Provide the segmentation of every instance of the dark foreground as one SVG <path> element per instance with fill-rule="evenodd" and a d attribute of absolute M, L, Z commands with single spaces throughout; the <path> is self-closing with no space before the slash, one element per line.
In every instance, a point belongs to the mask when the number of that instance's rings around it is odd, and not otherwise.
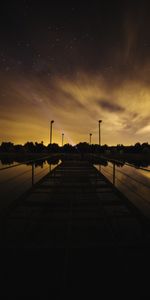
<path fill-rule="evenodd" d="M 69 161 L 63 163 L 41 181 L 8 209 L 6 215 L 2 217 L 1 236 L 1 293 L 10 296 L 39 296 L 43 297 L 55 295 L 60 298 L 65 296 L 71 299 L 79 297 L 96 296 L 100 297 L 104 295 L 133 298 L 138 296 L 142 299 L 150 294 L 149 287 L 149 278 L 148 274 L 150 265 L 149 254 L 150 247 L 149 242 L 149 223 L 131 203 L 121 194 L 89 163 L 85 161 Z"/>

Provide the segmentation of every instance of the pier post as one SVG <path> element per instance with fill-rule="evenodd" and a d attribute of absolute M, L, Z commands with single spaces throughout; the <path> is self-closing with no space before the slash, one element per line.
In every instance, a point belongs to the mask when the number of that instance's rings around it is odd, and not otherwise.
<path fill-rule="evenodd" d="M 34 163 L 32 163 L 32 187 L 34 184 Z"/>
<path fill-rule="evenodd" d="M 113 164 L 113 185 L 115 185 L 115 161 Z"/>

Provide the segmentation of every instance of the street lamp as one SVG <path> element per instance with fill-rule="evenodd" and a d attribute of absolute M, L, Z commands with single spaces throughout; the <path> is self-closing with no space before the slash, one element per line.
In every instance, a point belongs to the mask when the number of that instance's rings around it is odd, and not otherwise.
<path fill-rule="evenodd" d="M 64 140 L 64 133 L 62 133 L 62 146 L 63 148 Z"/>
<path fill-rule="evenodd" d="M 101 136 L 100 125 L 102 121 L 103 120 L 100 120 L 98 121 L 99 125 L 99 146 L 101 146 Z"/>
<path fill-rule="evenodd" d="M 92 133 L 89 134 L 90 140 L 90 146 L 91 144 Z"/>
<path fill-rule="evenodd" d="M 54 121 L 53 119 L 50 123 L 50 144 L 52 144 L 52 125 L 54 122 Z"/>

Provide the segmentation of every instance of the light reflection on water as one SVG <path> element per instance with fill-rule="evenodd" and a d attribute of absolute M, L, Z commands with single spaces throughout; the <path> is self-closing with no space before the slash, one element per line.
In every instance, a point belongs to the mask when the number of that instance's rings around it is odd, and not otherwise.
<path fill-rule="evenodd" d="M 93 165 L 106 176 L 121 192 L 147 215 L 150 216 L 150 172 L 142 170 L 138 168 L 134 168 L 128 165 L 117 166 L 115 163 L 115 176 L 113 176 L 113 163 L 109 162 L 102 165 L 98 164 Z M 0 206 L 0 210 L 8 206 L 8 204 L 18 197 L 24 192 L 28 190 L 32 185 L 32 164 L 24 164 L 19 165 L 19 166 L 0 171 L 0 189 L 1 195 Z M 52 171 L 60 162 L 60 160 L 55 161 L 52 163 L 46 160 L 40 161 L 42 162 L 35 163 L 34 174 L 34 184 L 38 181 L 45 175 L 49 172 L 51 166 Z M 16 161 L 5 165 L 0 162 L 0 168 L 2 168 L 17 164 Z M 150 166 L 144 168 L 150 171 Z"/>
<path fill-rule="evenodd" d="M 14 200 L 20 196 L 26 191 L 30 188 L 32 187 L 32 164 L 21 164 L 21 165 L 4 170 L 0 171 L 0 192 L 1 196 L 0 205 L 0 211 L 3 209 L 7 208 L 8 205 Z M 59 160 L 58 163 L 49 164 L 48 161 L 44 161 L 40 164 L 36 164 L 34 168 L 34 183 L 36 183 L 51 170 L 52 171 L 60 162 Z M 15 165 L 18 163 L 14 162 L 11 164 L 2 164 L 0 161 L 0 168 L 4 168 L 10 166 Z"/>
<path fill-rule="evenodd" d="M 146 215 L 150 217 L 150 172 L 142 170 L 138 168 L 134 168 L 130 166 L 126 165 L 120 166 L 115 165 L 115 179 L 113 179 L 113 164 L 109 162 L 107 166 L 94 165 L 104 175 L 131 201 Z M 150 170 L 150 166 L 144 169 Z"/>

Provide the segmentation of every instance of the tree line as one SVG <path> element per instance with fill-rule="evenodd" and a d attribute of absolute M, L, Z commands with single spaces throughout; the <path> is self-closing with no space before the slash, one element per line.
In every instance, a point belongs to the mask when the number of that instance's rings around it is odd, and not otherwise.
<path fill-rule="evenodd" d="M 150 153 L 150 144 L 147 142 L 141 144 L 141 143 L 137 142 L 135 145 L 125 146 L 122 144 L 118 144 L 115 146 L 109 146 L 105 144 L 105 145 L 100 146 L 97 144 L 93 144 L 91 145 L 85 142 L 81 142 L 76 145 L 72 146 L 71 144 L 66 144 L 63 146 L 59 146 L 57 143 L 49 144 L 46 147 L 43 142 L 38 143 L 38 142 L 33 143 L 28 141 L 23 145 L 19 144 L 15 144 L 11 142 L 2 142 L 0 146 L 0 152 L 3 153 L 76 153 L 80 152 L 85 153 L 134 153 Z"/>

